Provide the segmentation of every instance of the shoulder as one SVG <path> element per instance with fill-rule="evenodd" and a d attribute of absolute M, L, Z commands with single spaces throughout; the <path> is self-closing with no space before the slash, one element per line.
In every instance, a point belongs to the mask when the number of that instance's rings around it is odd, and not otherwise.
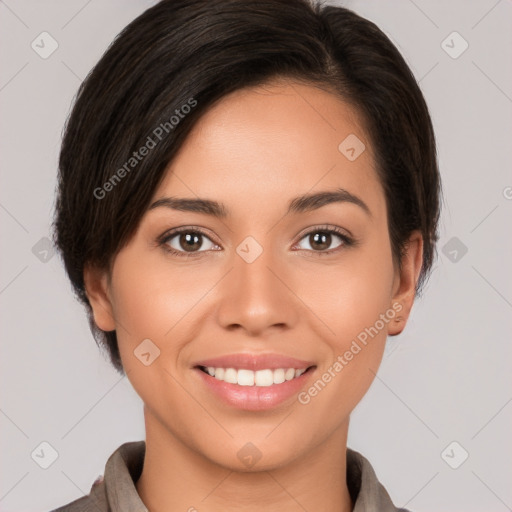
<path fill-rule="evenodd" d="M 92 486 L 89 494 L 53 510 L 50 512 L 110 512 L 110 508 L 108 504 L 107 496 L 103 476 L 99 476 Z"/>
<path fill-rule="evenodd" d="M 372 512 L 377 510 L 380 512 L 412 512 L 404 508 L 397 508 L 393 503 L 388 493 L 382 484 L 378 480 L 374 470 L 369 461 L 360 453 L 347 447 L 346 465 L 347 477 L 347 482 L 354 506 L 353 512 Z"/>
<path fill-rule="evenodd" d="M 131 441 L 120 445 L 110 456 L 105 465 L 104 476 L 99 476 L 93 484 L 89 494 L 51 511 L 52 512 L 122 512 L 126 510 L 147 510 L 137 493 L 135 484 L 141 473 L 143 465 L 145 452 L 145 441 Z"/>

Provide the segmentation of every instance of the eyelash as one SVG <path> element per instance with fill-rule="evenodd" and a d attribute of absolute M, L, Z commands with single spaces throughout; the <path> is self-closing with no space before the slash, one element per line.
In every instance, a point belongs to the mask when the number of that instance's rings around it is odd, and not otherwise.
<path fill-rule="evenodd" d="M 200 234 L 208 239 L 213 243 L 217 245 L 201 228 L 181 227 L 172 230 L 161 235 L 158 240 L 158 245 L 162 247 L 165 251 L 175 256 L 189 258 L 201 257 L 206 251 L 199 251 L 193 252 L 179 251 L 172 248 L 167 243 L 178 234 L 185 233 L 189 233 Z M 335 234 L 344 242 L 336 248 L 324 251 L 313 251 L 306 249 L 301 250 L 311 251 L 316 256 L 325 256 L 336 252 L 344 248 L 356 245 L 356 240 L 348 236 L 340 229 L 335 227 L 320 226 L 312 229 L 302 235 L 298 242 L 310 235 L 315 233 L 330 234 Z"/>

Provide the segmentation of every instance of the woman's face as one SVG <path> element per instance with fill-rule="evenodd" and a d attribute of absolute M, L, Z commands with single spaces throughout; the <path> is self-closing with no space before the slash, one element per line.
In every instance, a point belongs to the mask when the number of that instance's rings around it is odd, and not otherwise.
<path fill-rule="evenodd" d="M 230 468 L 250 468 L 245 455 L 261 457 L 257 469 L 279 467 L 314 450 L 331 437 L 345 437 L 350 413 L 366 392 L 380 363 L 387 335 L 401 332 L 412 303 L 420 256 L 412 255 L 416 266 L 405 263 L 402 276 L 394 267 L 387 222 L 385 195 L 376 173 L 371 144 L 356 112 L 337 97 L 314 87 L 291 82 L 278 82 L 238 91 L 223 98 L 200 119 L 169 168 L 151 203 L 159 202 L 145 213 L 136 233 L 115 259 L 111 277 L 104 302 L 90 291 L 96 322 L 103 330 L 116 329 L 122 361 L 128 377 L 145 404 L 146 428 L 217 463 Z M 222 205 L 223 216 L 213 215 L 204 205 L 189 209 L 199 199 Z M 200 366 L 235 369 L 208 375 Z M 165 198 L 188 200 L 175 209 Z M 323 198 L 306 199 L 321 193 L 332 194 Z M 185 228 L 181 235 L 171 231 Z"/>

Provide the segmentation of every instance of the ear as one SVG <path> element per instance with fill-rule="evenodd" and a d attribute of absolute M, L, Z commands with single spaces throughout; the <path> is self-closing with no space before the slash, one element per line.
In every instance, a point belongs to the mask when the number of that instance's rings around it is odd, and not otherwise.
<path fill-rule="evenodd" d="M 393 321 L 389 322 L 388 334 L 392 336 L 400 334 L 404 329 L 406 324 L 415 299 L 416 287 L 421 269 L 423 258 L 423 239 L 420 231 L 414 231 L 405 246 L 401 262 L 401 269 L 397 273 L 393 285 L 393 293 L 392 298 L 393 308 L 397 313 Z"/>
<path fill-rule="evenodd" d="M 86 295 L 91 305 L 96 325 L 103 331 L 112 331 L 116 329 L 114 317 L 112 302 L 110 294 L 107 271 L 90 266 L 84 267 L 84 279 Z"/>

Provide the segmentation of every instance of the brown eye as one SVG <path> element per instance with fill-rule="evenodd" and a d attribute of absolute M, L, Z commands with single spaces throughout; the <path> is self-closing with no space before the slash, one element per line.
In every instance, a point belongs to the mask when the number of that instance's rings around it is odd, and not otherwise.
<path fill-rule="evenodd" d="M 201 239 L 201 235 L 193 233 L 183 233 L 178 235 L 178 245 L 186 250 L 187 252 L 196 250 L 200 248 L 202 244 Z"/>
<path fill-rule="evenodd" d="M 309 237 L 309 242 L 312 247 L 319 250 L 324 250 L 329 249 L 332 242 L 332 234 L 325 232 L 318 232 L 313 234 L 308 235 Z"/>
<path fill-rule="evenodd" d="M 303 236 L 301 240 L 306 240 L 309 246 L 300 248 L 308 250 L 321 254 L 323 253 L 327 254 L 334 252 L 342 246 L 348 246 L 352 245 L 351 239 L 346 235 L 333 228 L 321 228 L 323 229 L 316 228 Z M 332 245 L 337 238 L 339 241 L 333 248 Z"/>
<path fill-rule="evenodd" d="M 197 230 L 185 229 L 170 234 L 162 240 L 162 244 L 166 245 L 171 252 L 176 253 L 200 253 L 213 248 L 215 245 L 205 234 Z M 205 240 L 208 241 L 205 248 Z M 208 242 L 210 245 L 208 248 Z"/>

